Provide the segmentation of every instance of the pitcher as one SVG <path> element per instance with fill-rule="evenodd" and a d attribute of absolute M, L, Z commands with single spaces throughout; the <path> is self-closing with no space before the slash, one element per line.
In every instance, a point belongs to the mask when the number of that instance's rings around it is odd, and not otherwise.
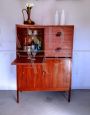
<path fill-rule="evenodd" d="M 31 25 L 35 24 L 35 22 L 31 20 L 30 16 L 31 12 L 31 10 L 33 6 L 32 4 L 27 4 L 26 7 L 26 9 L 22 9 L 23 18 L 24 22 L 22 23 L 27 24 L 33 24 Z M 25 16 L 24 13 L 25 15 L 25 11 L 27 15 L 27 20 L 25 20 Z"/>

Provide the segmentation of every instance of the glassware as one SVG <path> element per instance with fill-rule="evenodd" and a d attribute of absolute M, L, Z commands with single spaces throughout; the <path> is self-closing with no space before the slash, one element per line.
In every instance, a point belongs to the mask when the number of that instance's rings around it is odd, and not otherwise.
<path fill-rule="evenodd" d="M 35 58 L 37 51 L 35 47 L 35 45 L 30 46 L 32 47 L 32 60 L 35 60 Z"/>
<path fill-rule="evenodd" d="M 31 46 L 27 46 L 27 49 L 28 59 L 31 59 Z"/>
<path fill-rule="evenodd" d="M 38 34 L 37 30 L 34 30 L 33 34 L 34 36 L 38 35 Z"/>
<path fill-rule="evenodd" d="M 32 36 L 32 30 L 30 29 L 27 30 L 29 36 Z"/>

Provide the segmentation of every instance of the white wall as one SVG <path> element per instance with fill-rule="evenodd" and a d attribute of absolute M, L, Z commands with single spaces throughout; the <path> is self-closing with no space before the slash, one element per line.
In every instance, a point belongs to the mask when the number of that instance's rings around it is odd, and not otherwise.
<path fill-rule="evenodd" d="M 73 56 L 73 73 L 72 84 L 72 88 L 77 89 L 90 89 L 90 77 L 89 79 L 90 73 L 89 67 L 90 63 L 90 20 L 90 16 L 88 12 L 90 11 L 90 6 L 89 8 L 90 0 L 63 0 L 59 1 L 51 0 L 37 0 L 39 1 L 32 0 L 35 4 L 35 5 L 32 10 L 32 19 L 38 24 L 54 24 L 54 15 L 56 10 L 61 11 L 61 9 L 64 9 L 66 13 L 66 23 L 75 25 L 74 43 Z M 22 15 L 21 11 L 25 4 L 28 0 L 0 0 L 0 53 L 0 78 L 0 89 L 15 89 L 16 87 L 15 75 L 16 76 L 15 68 L 16 67 L 11 65 L 12 60 L 15 58 L 15 24 L 18 23 L 22 23 L 23 21 Z M 11 8 L 10 6 L 11 4 Z"/>
<path fill-rule="evenodd" d="M 0 89 L 15 89 L 16 85 L 15 80 L 15 67 L 10 65 L 12 61 L 15 57 L 15 37 L 16 39 L 15 30 L 15 25 L 16 23 L 20 23 L 22 21 L 21 10 L 21 1 L 17 0 L 0 0 L 0 66 L 1 64 L 0 69 Z"/>

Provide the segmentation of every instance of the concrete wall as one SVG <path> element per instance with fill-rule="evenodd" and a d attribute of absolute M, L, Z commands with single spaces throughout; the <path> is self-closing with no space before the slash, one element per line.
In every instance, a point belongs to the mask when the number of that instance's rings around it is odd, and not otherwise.
<path fill-rule="evenodd" d="M 32 9 L 32 18 L 36 23 L 37 24 L 54 24 L 54 18 L 55 12 L 57 9 L 60 13 L 62 9 L 64 9 L 66 14 L 66 24 L 71 24 L 75 25 L 74 43 L 73 56 L 73 69 L 72 84 L 72 88 L 77 89 L 90 89 L 90 70 L 89 72 L 90 58 L 90 16 L 88 12 L 88 11 L 90 11 L 89 3 L 90 5 L 90 0 L 62 0 L 58 1 L 52 0 L 40 0 L 36 1 L 34 0 L 30 0 L 33 1 L 35 5 Z M 15 66 L 11 66 L 11 63 L 12 61 L 15 57 L 15 24 L 18 23 L 20 23 L 19 24 L 23 22 L 22 13 L 21 14 L 22 7 L 23 9 L 25 5 L 28 0 L 0 0 L 0 53 L 0 78 L 0 89 L 15 89 L 16 87 L 16 83 L 15 78 L 16 74 L 15 70 Z M 11 8 L 10 6 L 11 4 Z"/>

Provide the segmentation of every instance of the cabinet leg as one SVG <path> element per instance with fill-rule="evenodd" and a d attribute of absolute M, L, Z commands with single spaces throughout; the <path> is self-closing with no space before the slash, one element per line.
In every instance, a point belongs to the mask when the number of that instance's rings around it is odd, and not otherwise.
<path fill-rule="evenodd" d="M 17 103 L 19 103 L 19 91 L 17 89 Z"/>
<path fill-rule="evenodd" d="M 68 102 L 70 102 L 71 98 L 71 90 L 69 90 L 68 93 Z"/>

